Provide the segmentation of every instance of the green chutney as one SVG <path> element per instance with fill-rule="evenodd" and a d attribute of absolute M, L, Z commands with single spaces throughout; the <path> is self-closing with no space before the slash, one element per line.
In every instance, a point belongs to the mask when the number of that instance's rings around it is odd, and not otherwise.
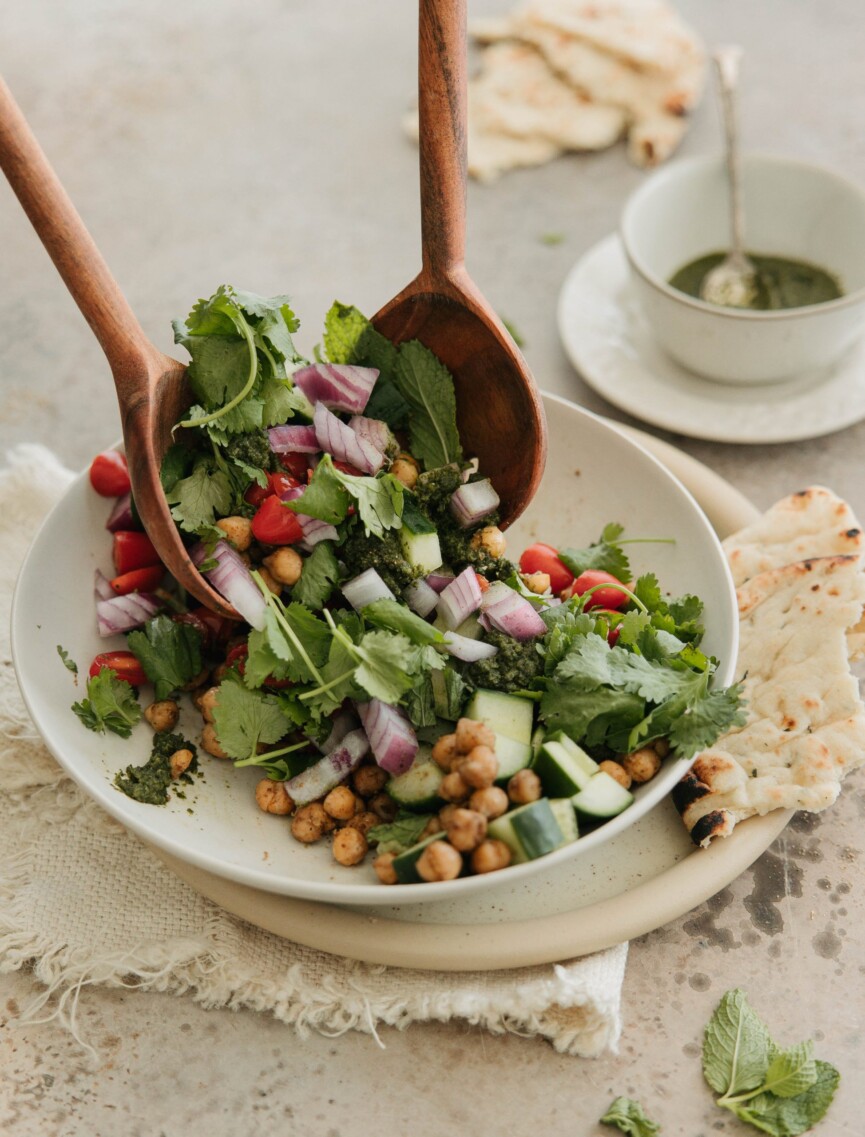
<path fill-rule="evenodd" d="M 748 254 L 757 269 L 756 290 L 753 302 L 747 307 L 757 310 L 774 310 L 804 307 L 837 299 L 843 294 L 838 279 L 828 272 L 812 264 L 779 257 Z M 702 283 L 707 274 L 724 260 L 726 253 L 718 252 L 702 256 L 680 268 L 668 281 L 671 286 L 688 295 L 699 298 Z"/>

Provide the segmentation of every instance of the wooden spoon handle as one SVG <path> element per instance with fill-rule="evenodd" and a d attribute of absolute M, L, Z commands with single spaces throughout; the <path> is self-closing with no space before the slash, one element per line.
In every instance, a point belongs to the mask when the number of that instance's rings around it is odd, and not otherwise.
<path fill-rule="evenodd" d="M 464 262 L 466 202 L 466 0 L 419 0 L 419 106 L 421 218 L 423 262 L 423 275 L 433 282 L 449 279 Z"/>
<path fill-rule="evenodd" d="M 127 374 L 143 361 L 155 359 L 158 354 L 150 343 L 76 210 L 56 175 L 5 82 L 0 77 L 0 166 L 76 303 L 98 339 L 115 375 Z"/>

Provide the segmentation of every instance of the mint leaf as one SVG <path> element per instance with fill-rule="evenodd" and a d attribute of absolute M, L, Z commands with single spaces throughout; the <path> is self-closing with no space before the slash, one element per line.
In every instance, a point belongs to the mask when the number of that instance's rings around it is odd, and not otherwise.
<path fill-rule="evenodd" d="M 616 1127 L 628 1137 L 653 1137 L 660 1132 L 660 1126 L 648 1118 L 639 1103 L 632 1099 L 620 1096 L 614 1099 L 607 1111 L 600 1119 L 601 1123 Z"/>
<path fill-rule="evenodd" d="M 711 1087 L 724 1096 L 732 1096 L 760 1087 L 769 1068 L 772 1045 L 767 1028 L 748 1003 L 746 993 L 739 988 L 725 993 L 705 1030 L 702 1057 L 704 1077 Z"/>
<path fill-rule="evenodd" d="M 69 654 L 62 646 L 58 644 L 56 649 L 66 669 L 76 675 L 78 674 L 78 667 L 74 660 L 71 659 Z"/>
<path fill-rule="evenodd" d="M 423 645 L 441 643 L 444 639 L 444 634 L 404 605 L 394 600 L 383 599 L 366 605 L 363 610 L 363 618 L 367 622 L 389 630 L 402 633 L 414 644 Z"/>
<path fill-rule="evenodd" d="M 370 829 L 367 835 L 369 843 L 376 846 L 379 853 L 400 853 L 418 843 L 426 826 L 434 814 L 420 814 L 400 809 L 392 822 L 375 826 Z"/>
<path fill-rule="evenodd" d="M 228 475 L 209 458 L 203 457 L 197 460 L 190 475 L 177 481 L 166 495 L 173 516 L 182 529 L 191 533 L 197 533 L 213 525 L 218 514 L 221 518 L 230 514 L 234 498 L 233 488 Z"/>
<path fill-rule="evenodd" d="M 418 340 L 401 344 L 396 369 L 396 385 L 409 406 L 409 429 L 412 455 L 423 461 L 428 471 L 463 459 L 456 422 L 456 405 L 453 377 L 437 357 Z"/>
<path fill-rule="evenodd" d="M 403 427 L 408 414 L 408 405 L 393 382 L 397 359 L 397 348 L 388 340 L 373 328 L 368 319 L 356 308 L 335 301 L 325 319 L 324 346 L 330 362 L 374 367 L 380 372 L 364 412 L 366 416 L 383 420 L 393 429 Z"/>
<path fill-rule="evenodd" d="M 119 678 L 114 670 L 103 667 L 96 676 L 88 677 L 86 689 L 86 698 L 72 705 L 72 710 L 87 728 L 97 733 L 112 732 L 124 738 L 129 738 L 133 726 L 137 724 L 143 714 L 130 684 Z"/>
<path fill-rule="evenodd" d="M 194 679 L 202 671 L 202 636 L 194 626 L 178 622 L 165 615 L 159 615 L 146 622 L 142 630 L 137 630 L 130 633 L 127 640 L 128 646 L 139 661 L 148 677 L 155 687 L 155 697 L 157 701 L 164 699 Z"/>
<path fill-rule="evenodd" d="M 310 609 L 320 609 L 330 597 L 339 578 L 339 566 L 333 548 L 333 542 L 321 540 L 304 560 L 300 580 L 292 587 L 292 597 Z"/>
<path fill-rule="evenodd" d="M 825 1115 L 833 1099 L 840 1081 L 840 1075 L 837 1069 L 829 1063 L 817 1059 L 814 1063 L 815 1081 L 800 1094 L 790 1097 L 782 1097 L 770 1092 L 758 1095 L 746 1103 L 728 1107 L 742 1120 L 775 1137 L 797 1137 L 817 1124 Z"/>
<path fill-rule="evenodd" d="M 271 744 L 279 740 L 292 729 L 293 724 L 283 711 L 277 697 L 257 691 L 250 691 L 234 677 L 229 676 L 220 684 L 214 707 L 214 727 L 221 747 L 232 759 L 246 759 L 256 757 L 259 744 Z"/>
<path fill-rule="evenodd" d="M 767 1091 L 784 1098 L 797 1096 L 814 1084 L 817 1079 L 816 1063 L 813 1057 L 813 1043 L 808 1040 L 787 1049 L 775 1052 L 766 1075 L 763 1085 Z"/>

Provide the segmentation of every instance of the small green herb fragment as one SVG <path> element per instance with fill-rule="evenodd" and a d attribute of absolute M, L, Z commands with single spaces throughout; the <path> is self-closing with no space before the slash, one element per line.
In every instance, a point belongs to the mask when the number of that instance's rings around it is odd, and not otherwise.
<path fill-rule="evenodd" d="M 604 529 L 600 539 L 584 549 L 565 549 L 560 551 L 559 557 L 576 578 L 589 569 L 606 571 L 621 581 L 626 582 L 631 579 L 629 561 L 617 540 L 623 531 L 623 527 L 616 523 L 609 523 Z"/>
<path fill-rule="evenodd" d="M 563 243 L 565 239 L 565 234 L 558 232 L 548 232 L 540 235 L 539 240 L 541 243 L 547 246 L 555 246 Z"/>
<path fill-rule="evenodd" d="M 773 1042 L 764 1023 L 750 1006 L 744 991 L 735 988 L 724 995 L 705 1031 L 702 1060 L 705 1080 L 720 1095 L 716 1104 L 731 1111 L 739 1118 L 773 1137 L 796 1137 L 812 1127 L 825 1115 L 840 1080 L 839 1072 L 830 1064 L 813 1058 L 810 1040 L 783 1051 Z"/>
<path fill-rule="evenodd" d="M 616 1127 L 627 1137 L 653 1137 L 661 1131 L 659 1125 L 648 1118 L 639 1103 L 632 1099 L 621 1096 L 614 1099 L 607 1111 L 600 1119 L 601 1123 Z"/>
<path fill-rule="evenodd" d="M 58 644 L 56 649 L 66 669 L 76 675 L 78 674 L 78 667 L 74 660 L 70 658 L 69 654 L 62 646 Z"/>
<path fill-rule="evenodd" d="M 123 738 L 129 737 L 133 728 L 141 718 L 142 712 L 132 687 L 126 681 L 119 679 L 114 669 L 102 667 L 97 675 L 88 678 L 86 698 L 72 705 L 72 710 L 87 728 L 97 733 L 112 732 Z"/>
<path fill-rule="evenodd" d="M 516 345 L 519 347 L 525 346 L 525 340 L 515 325 L 509 320 L 503 317 L 500 317 L 502 323 Z"/>
<path fill-rule="evenodd" d="M 432 814 L 420 814 L 400 809 L 392 822 L 372 827 L 367 834 L 369 843 L 377 846 L 378 853 L 393 853 L 398 854 L 418 843 L 424 829 L 433 816 Z"/>
<path fill-rule="evenodd" d="M 202 671 L 201 634 L 194 626 L 176 621 L 165 615 L 159 615 L 146 622 L 142 630 L 130 632 L 127 640 L 129 648 L 140 662 L 148 678 L 154 683 L 156 700 L 163 700 L 195 678 Z"/>
<path fill-rule="evenodd" d="M 144 804 L 165 804 L 169 799 L 168 789 L 178 780 L 172 778 L 170 767 L 171 756 L 178 750 L 186 749 L 192 751 L 193 759 L 186 771 L 180 776 L 180 780 L 188 784 L 192 781 L 191 774 L 198 770 L 196 747 L 179 733 L 156 733 L 154 737 L 152 754 L 143 766 L 129 766 L 123 771 L 118 772 L 114 780 L 115 786 L 128 796 Z"/>

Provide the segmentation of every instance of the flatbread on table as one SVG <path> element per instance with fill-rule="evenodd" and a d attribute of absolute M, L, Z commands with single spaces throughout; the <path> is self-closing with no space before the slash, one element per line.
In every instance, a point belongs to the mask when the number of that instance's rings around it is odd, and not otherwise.
<path fill-rule="evenodd" d="M 823 487 L 814 487 L 781 501 L 756 522 L 724 542 L 739 588 L 740 643 L 739 668 L 748 705 L 746 725 L 728 732 L 699 757 L 672 796 L 695 843 L 706 847 L 715 836 L 728 836 L 739 821 L 782 807 L 819 811 L 834 803 L 845 775 L 865 762 L 865 714 L 857 680 L 850 671 L 851 631 L 859 623 L 865 604 L 862 539 L 856 517 L 845 503 Z M 785 562 L 787 557 L 798 557 L 810 550 L 831 554 Z"/>

